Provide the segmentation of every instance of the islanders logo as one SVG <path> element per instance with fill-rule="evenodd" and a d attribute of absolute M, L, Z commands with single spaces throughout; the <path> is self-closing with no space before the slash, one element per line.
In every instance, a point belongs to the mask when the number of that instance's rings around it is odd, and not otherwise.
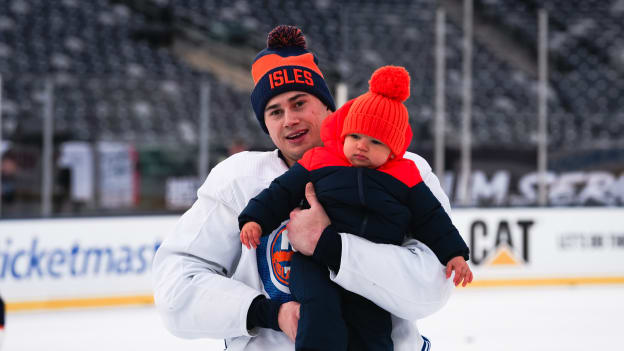
<path fill-rule="evenodd" d="M 293 300 L 289 288 L 289 282 L 291 263 L 291 259 L 293 254 L 293 250 L 288 239 L 286 227 L 286 221 L 276 230 L 269 235 L 261 237 L 261 242 L 257 249 L 257 261 L 260 277 L 266 291 L 272 299 L 284 302 Z"/>

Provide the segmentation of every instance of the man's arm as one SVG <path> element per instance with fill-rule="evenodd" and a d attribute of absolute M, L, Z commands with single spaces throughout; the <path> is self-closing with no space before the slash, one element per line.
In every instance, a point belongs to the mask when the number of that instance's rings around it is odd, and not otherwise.
<path fill-rule="evenodd" d="M 243 156 L 233 161 L 225 161 L 213 169 L 198 193 L 198 200 L 182 217 L 173 231 L 160 246 L 153 263 L 153 283 L 156 306 L 167 328 L 175 335 L 187 338 L 227 338 L 252 334 L 255 327 L 270 328 L 283 331 L 289 336 L 296 334 L 299 304 L 293 301 L 282 304 L 265 298 L 261 291 L 260 282 L 254 287 L 252 278 L 245 283 L 231 278 L 235 270 L 247 276 L 257 269 L 255 259 L 251 262 L 245 258 L 241 261 L 242 246 L 238 237 L 237 213 L 246 203 L 249 196 L 242 191 L 240 186 L 233 183 L 256 184 L 258 172 L 255 168 L 247 171 L 254 180 L 243 179 L 244 175 L 232 178 L 232 169 L 239 170 L 241 162 L 249 166 L 248 159 Z M 263 162 L 255 162 L 251 164 L 260 167 Z"/>
<path fill-rule="evenodd" d="M 330 276 L 332 280 L 347 290 L 354 292 L 368 299 L 397 317 L 410 320 L 418 320 L 430 315 L 437 311 L 445 305 L 453 289 L 452 281 L 446 279 L 444 268 L 430 249 L 421 243 L 413 239 L 406 242 L 401 246 L 374 243 L 352 234 L 340 233 L 342 245 L 342 251 L 340 268 L 337 273 L 330 271 Z"/>
<path fill-rule="evenodd" d="M 415 320 L 428 316 L 441 308 L 449 298 L 453 288 L 452 282 L 445 277 L 444 268 L 431 250 L 421 243 L 415 240 L 406 241 L 403 246 L 376 244 L 351 234 L 342 233 L 338 234 L 329 227 L 329 219 L 318 201 L 311 185 L 306 190 L 306 197 L 311 207 L 306 210 L 296 210 L 291 213 L 291 219 L 287 226 L 290 243 L 297 250 L 306 255 L 311 255 L 333 269 L 329 277 L 344 288 L 365 297 L 396 316 L 404 319 Z M 443 205 L 449 203 L 436 178 L 428 167 L 422 167 L 416 162 L 423 178 L 428 186 L 440 188 L 431 191 Z M 319 241 L 324 252 L 316 251 Z M 339 258 L 335 252 L 339 246 Z"/>
<path fill-rule="evenodd" d="M 153 262 L 153 280 L 155 303 L 167 329 L 176 336 L 187 338 L 225 338 L 243 335 L 249 335 L 246 326 L 247 312 L 252 301 L 260 292 L 238 281 L 229 278 L 241 253 L 241 246 L 238 236 L 237 216 L 233 211 L 212 197 L 200 194 L 200 198 L 180 219 L 174 231 L 166 239 L 157 252 Z"/>
<path fill-rule="evenodd" d="M 244 283 L 231 278 L 236 270 L 244 274 L 246 269 L 256 269 L 256 263 L 247 261 L 241 263 L 242 245 L 239 239 L 239 232 L 237 219 L 239 210 L 246 204 L 249 195 L 244 191 L 255 191 L 243 189 L 239 184 L 257 184 L 258 171 L 253 166 L 259 167 L 263 163 L 252 157 L 251 168 L 249 155 L 242 153 L 234 156 L 216 166 L 210 173 L 206 181 L 198 191 L 198 199 L 188 211 L 181 217 L 176 226 L 163 242 L 156 254 L 153 263 L 152 270 L 155 304 L 167 328 L 175 335 L 187 338 L 228 338 L 249 334 L 247 327 L 247 315 L 252 302 L 256 297 L 262 295 L 260 283 L 256 286 L 248 281 Z M 246 172 L 240 172 L 242 163 L 248 168 Z"/>

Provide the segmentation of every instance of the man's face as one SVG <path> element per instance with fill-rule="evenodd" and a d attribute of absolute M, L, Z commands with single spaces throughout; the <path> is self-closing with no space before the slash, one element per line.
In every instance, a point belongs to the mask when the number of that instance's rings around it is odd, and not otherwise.
<path fill-rule="evenodd" d="M 300 159 L 305 152 L 313 147 L 322 145 L 320 134 L 321 125 L 324 118 L 332 112 L 315 96 L 308 93 L 297 91 L 291 91 L 273 97 L 267 104 L 264 112 L 265 122 L 271 139 L 284 156 L 288 165 L 292 166 L 296 161 Z"/>

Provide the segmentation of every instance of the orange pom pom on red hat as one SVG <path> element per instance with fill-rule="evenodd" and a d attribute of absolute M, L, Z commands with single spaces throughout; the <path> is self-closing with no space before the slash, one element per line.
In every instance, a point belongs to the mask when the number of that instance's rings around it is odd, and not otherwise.
<path fill-rule="evenodd" d="M 397 66 L 385 66 L 378 69 L 373 73 L 369 82 L 370 90 L 373 93 L 379 94 L 394 100 L 397 100 L 401 102 L 405 101 L 410 95 L 410 77 L 408 72 L 405 68 Z"/>

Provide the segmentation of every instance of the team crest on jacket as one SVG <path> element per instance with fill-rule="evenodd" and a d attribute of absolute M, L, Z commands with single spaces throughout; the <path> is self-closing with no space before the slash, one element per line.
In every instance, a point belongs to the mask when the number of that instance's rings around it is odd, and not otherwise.
<path fill-rule="evenodd" d="M 291 259 L 293 254 L 293 250 L 288 239 L 285 222 L 276 230 L 269 235 L 261 237 L 260 245 L 257 248 L 257 261 L 259 274 L 265 289 L 271 299 L 285 302 L 293 300 L 289 288 L 289 282 L 291 263 Z"/>

